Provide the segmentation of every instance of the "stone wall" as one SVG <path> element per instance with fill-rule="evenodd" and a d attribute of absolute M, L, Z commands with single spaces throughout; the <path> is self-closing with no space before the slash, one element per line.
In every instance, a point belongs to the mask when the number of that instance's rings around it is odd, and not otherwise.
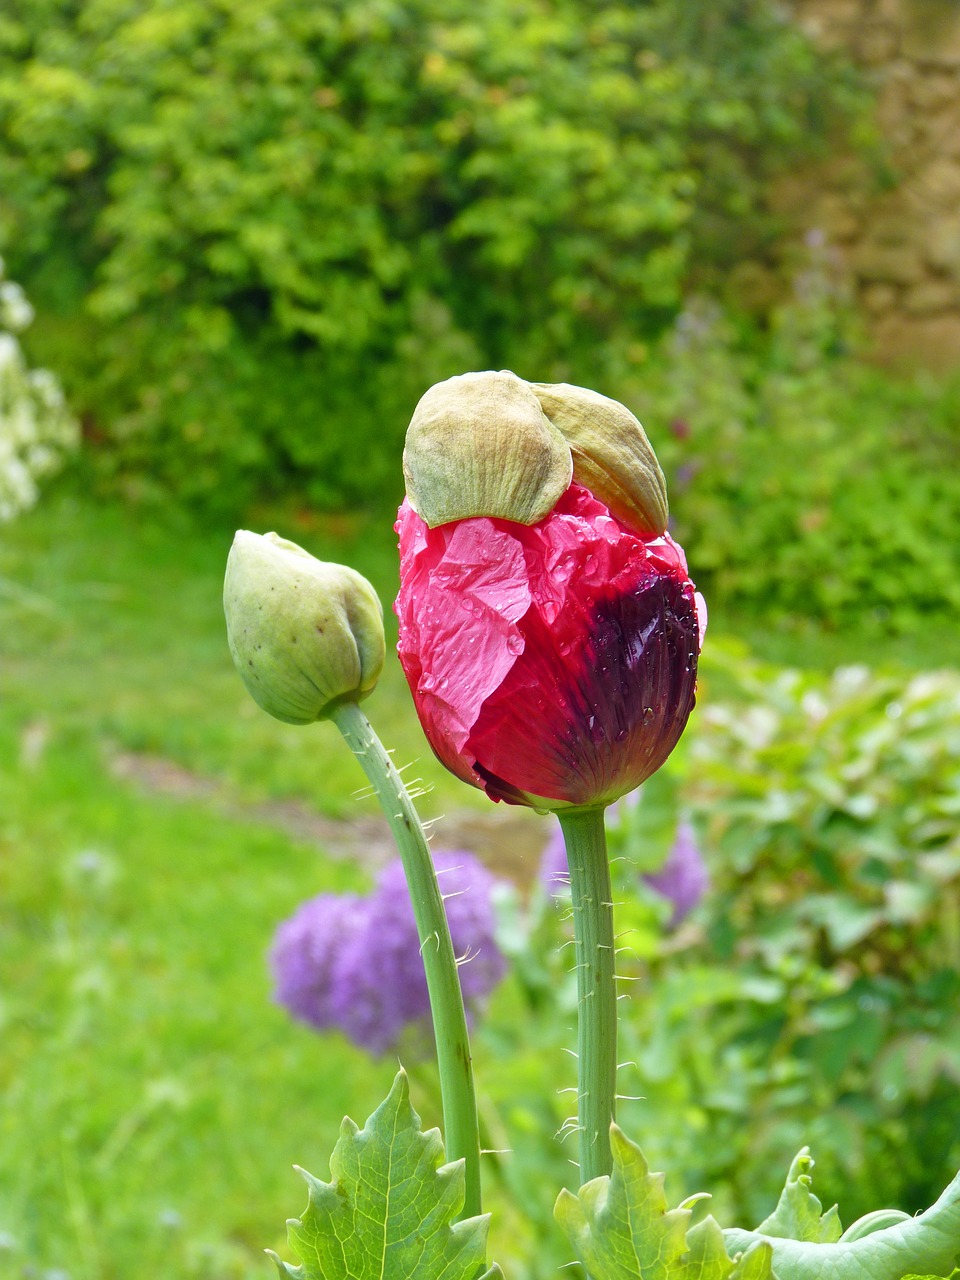
<path fill-rule="evenodd" d="M 795 0 L 796 21 L 824 48 L 841 48 L 861 66 L 876 86 L 883 166 L 841 155 L 812 174 L 799 174 L 779 185 L 773 199 L 781 212 L 794 214 L 802 230 L 826 237 L 865 317 L 875 356 L 883 362 L 921 364 L 937 370 L 960 369 L 960 0 Z"/>

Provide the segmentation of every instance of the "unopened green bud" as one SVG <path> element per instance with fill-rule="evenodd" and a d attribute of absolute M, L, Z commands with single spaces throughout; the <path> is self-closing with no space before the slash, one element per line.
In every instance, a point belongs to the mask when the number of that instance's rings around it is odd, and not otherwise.
<path fill-rule="evenodd" d="M 385 654 L 382 606 L 369 581 L 347 566 L 319 561 L 297 545 L 276 535 L 237 531 L 228 559 L 224 585 L 224 604 L 230 652 L 250 695 L 262 708 L 285 723 L 304 724 L 328 717 L 340 702 L 361 700 L 374 688 L 382 670 Z"/>
<path fill-rule="evenodd" d="M 667 529 L 668 510 L 665 480 L 656 456 L 639 421 L 623 404 L 588 389 L 568 384 L 536 384 L 530 384 L 546 415 L 564 436 L 571 450 L 573 459 L 573 478 L 597 496 L 625 526 L 646 537 L 662 535 Z"/>
<path fill-rule="evenodd" d="M 498 517 L 531 526 L 548 514 L 568 487 L 574 474 L 570 448 L 559 430 L 547 419 L 531 386 L 509 371 L 468 373 L 448 379 L 427 391 L 417 406 L 407 432 L 403 461 L 407 498 L 414 509 L 429 527 L 476 516 Z"/>

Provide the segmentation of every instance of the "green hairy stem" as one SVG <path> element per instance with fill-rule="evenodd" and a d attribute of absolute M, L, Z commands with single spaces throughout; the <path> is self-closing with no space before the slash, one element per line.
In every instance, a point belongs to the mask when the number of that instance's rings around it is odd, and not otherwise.
<path fill-rule="evenodd" d="M 617 1058 L 617 1002 L 614 969 L 615 951 L 614 945 L 612 892 L 606 844 L 603 807 L 561 810 L 558 814 L 566 846 L 572 893 L 578 997 L 578 1109 L 580 1184 L 611 1172 L 610 1124 L 615 1119 Z"/>
<path fill-rule="evenodd" d="M 333 711 L 332 718 L 363 769 L 374 790 L 396 840 L 411 896 L 429 993 L 436 1043 L 444 1125 L 444 1139 L 447 1159 L 465 1161 L 465 1197 L 461 1218 L 473 1217 L 481 1212 L 479 1128 L 468 1031 L 456 960 L 436 874 L 420 820 L 398 772 L 359 704 L 348 700 Z"/>

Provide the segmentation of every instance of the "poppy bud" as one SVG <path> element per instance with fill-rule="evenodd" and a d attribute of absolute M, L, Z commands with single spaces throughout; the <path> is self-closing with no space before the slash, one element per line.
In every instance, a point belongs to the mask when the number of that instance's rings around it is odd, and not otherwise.
<path fill-rule="evenodd" d="M 381 603 L 369 582 L 355 571 L 343 565 L 319 561 L 297 545 L 276 535 L 237 531 L 228 559 L 224 587 L 224 607 L 231 655 L 249 693 L 264 710 L 286 723 L 305 724 L 327 717 L 340 702 L 362 699 L 373 690 L 383 667 L 385 648 Z"/>
<path fill-rule="evenodd" d="M 456 774 L 497 799 L 545 810 L 608 803 L 639 785 L 663 763 L 678 741 L 695 700 L 696 670 L 705 614 L 679 546 L 660 528 L 667 511 L 658 465 L 638 423 L 621 432 L 627 410 L 582 388 L 533 387 L 562 429 L 570 429 L 575 469 L 578 451 L 594 460 L 539 519 L 529 522 L 482 514 L 450 519 L 434 528 L 409 499 L 401 506 L 396 527 L 400 543 L 399 654 L 424 731 L 439 759 Z M 474 396 L 466 397 L 459 417 L 455 378 L 449 382 L 445 410 L 450 438 L 484 432 Z M 615 489 L 626 496 L 628 521 L 610 507 Z M 584 481 L 595 473 L 606 497 L 592 491 Z"/>

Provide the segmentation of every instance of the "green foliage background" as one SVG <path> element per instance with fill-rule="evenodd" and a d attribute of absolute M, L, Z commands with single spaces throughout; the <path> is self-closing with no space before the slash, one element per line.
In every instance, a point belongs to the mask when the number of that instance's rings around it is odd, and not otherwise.
<path fill-rule="evenodd" d="M 854 339 L 856 320 L 835 290 L 829 253 L 814 249 L 795 278 L 793 296 L 774 311 L 766 335 L 740 331 L 714 303 L 694 298 L 631 391 L 645 421 L 658 423 L 657 449 L 667 474 L 675 532 L 689 553 L 695 576 L 714 607 L 786 623 L 865 633 L 883 631 L 917 635 L 936 617 L 954 618 L 960 605 L 960 545 L 955 517 L 960 509 L 960 379 L 939 383 L 922 376 L 894 378 L 842 352 Z"/>
<path fill-rule="evenodd" d="M 760 1222 L 770 1211 L 789 1161 L 807 1144 L 817 1162 L 817 1187 L 826 1207 L 838 1202 L 843 1227 L 882 1205 L 916 1213 L 935 1202 L 958 1167 L 960 853 L 960 681 L 955 671 L 880 674 L 862 666 L 843 666 L 831 677 L 750 662 L 743 649 L 714 640 L 703 668 L 703 704 L 669 765 L 641 788 L 638 804 L 609 811 L 621 982 L 618 1122 L 642 1146 L 651 1166 L 679 1179 L 683 1189 L 712 1192 L 712 1211 L 723 1225 Z M 575 976 L 559 945 L 570 936 L 569 898 L 549 902 L 541 885 L 505 934 L 522 1003 L 509 1012 L 503 997 L 480 1032 L 501 1047 L 491 1093 L 505 1125 L 524 1107 L 545 1132 L 561 1127 L 570 1099 L 548 1100 L 556 1066 L 543 1047 L 562 1048 L 576 1010 Z M 693 822 L 710 877 L 709 890 L 680 928 L 669 929 L 670 905 L 640 878 L 666 861 L 681 817 Z M 510 1194 L 539 1228 L 539 1252 L 554 1249 L 550 1220 L 538 1210 L 535 1187 L 546 1178 L 563 1179 L 566 1150 L 548 1139 L 527 1142 L 501 1172 Z M 523 1048 L 533 1039 L 540 1049 L 537 1059 Z"/>
<path fill-rule="evenodd" d="M 321 735 L 313 748 L 255 712 L 228 664 L 217 597 L 232 519 L 248 502 L 283 495 L 287 506 L 254 509 L 323 556 L 352 562 L 390 599 L 397 585 L 386 508 L 399 498 L 401 437 L 415 400 L 431 382 L 468 368 L 508 365 L 529 378 L 578 381 L 624 399 L 645 422 L 668 474 L 674 525 L 714 614 L 703 680 L 706 712 L 720 687 L 735 709 L 692 725 L 690 777 L 676 758 L 673 800 L 692 812 L 714 870 L 715 894 L 687 934 L 665 936 L 658 906 L 633 893 L 625 922 L 647 996 L 624 1023 L 641 1080 L 625 1084 L 624 1121 L 656 1161 L 713 1190 L 731 1215 L 761 1217 L 800 1143 L 813 1141 L 827 1188 L 853 1214 L 886 1199 L 913 1209 L 930 1200 L 957 1162 L 957 683 L 804 678 L 709 658 L 718 629 L 749 631 L 753 645 L 815 662 L 892 651 L 879 631 L 901 632 L 910 666 L 949 659 L 960 595 L 960 384 L 878 373 L 857 360 L 857 320 L 836 288 L 830 249 L 812 237 L 780 304 L 758 325 L 737 315 L 723 287 L 728 268 L 767 249 L 784 228 L 764 210 L 770 178 L 863 126 L 864 97 L 852 78 L 760 0 L 493 0 L 480 7 L 458 0 L 10 0 L 0 14 L 0 247 L 39 311 L 28 354 L 60 375 L 85 426 L 82 479 L 137 501 L 136 513 L 68 493 L 6 532 L 0 551 L 1 878 L 6 917 L 0 948 L 14 980 L 0 1002 L 5 1049 L 0 1079 L 13 1101 L 0 1118 L 0 1264 L 73 1268 L 80 1280 L 141 1271 L 260 1276 L 264 1242 L 279 1246 L 293 1159 L 321 1165 L 342 1110 L 361 1113 L 391 1072 L 331 1037 L 319 1043 L 271 1007 L 262 957 L 276 922 L 318 887 L 360 889 L 366 872 L 277 831 L 272 800 L 355 817 L 353 764 Z M 570 1103 L 554 1094 L 572 1021 L 559 922 L 544 912 L 477 1038 L 490 1147 L 515 1153 L 491 1164 L 499 1248 L 518 1278 L 551 1274 L 568 1258 L 541 1191 L 573 1176 L 555 1137 Z M 377 696 L 379 728 L 438 790 L 427 806 L 481 805 L 428 758 L 395 663 Z M 200 787 L 180 804 L 137 790 L 116 764 L 141 755 L 175 763 Z M 149 502 L 166 508 L 157 527 L 141 517 Z M 426 1067 L 418 1105 L 436 1106 Z M 315 512 L 376 511 L 322 523 Z"/>
<path fill-rule="evenodd" d="M 409 412 L 426 385 L 467 367 L 509 366 L 532 379 L 581 381 L 615 394 L 644 347 L 677 314 L 688 278 L 716 273 L 773 232 L 760 196 L 770 173 L 823 145 L 831 124 L 849 118 L 856 96 L 850 78 L 813 51 L 799 31 L 762 0 L 611 2 L 607 0 L 494 0 L 480 7 L 462 0 L 89 0 L 16 0 L 0 22 L 0 239 L 42 313 L 34 344 L 63 377 L 100 448 L 96 461 L 147 492 L 166 489 L 192 500 L 235 507 L 256 491 L 296 484 L 314 504 L 335 507 L 397 496 L 396 459 Z"/>
<path fill-rule="evenodd" d="M 871 372 L 855 359 L 857 326 L 840 291 L 829 246 L 816 242 L 795 262 L 780 305 L 757 327 L 704 300 L 712 295 L 733 306 L 724 281 L 736 263 L 765 255 L 786 229 L 766 208 L 767 186 L 784 167 L 871 136 L 868 96 L 848 68 L 816 51 L 776 7 L 762 1 L 494 0 L 479 8 L 462 0 L 364 0 L 316 5 L 305 0 L 16 0 L 0 19 L 0 244 L 38 309 L 29 354 L 60 376 L 85 425 L 87 480 L 140 500 L 177 501 L 236 517 L 254 497 L 294 495 L 312 509 L 388 508 L 400 498 L 399 450 L 412 406 L 430 383 L 469 368 L 509 366 L 530 379 L 577 381 L 623 399 L 642 418 L 668 470 L 675 529 L 687 544 L 694 573 L 713 601 L 777 616 L 809 615 L 834 628 L 866 616 L 876 627 L 910 632 L 957 609 L 960 563 L 951 521 L 960 503 L 960 390 Z"/>

